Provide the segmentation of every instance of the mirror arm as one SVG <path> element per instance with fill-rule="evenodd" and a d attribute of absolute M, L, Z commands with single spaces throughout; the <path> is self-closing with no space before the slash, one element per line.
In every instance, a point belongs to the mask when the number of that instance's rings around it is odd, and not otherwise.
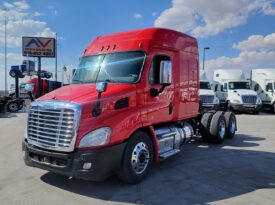
<path fill-rule="evenodd" d="M 157 97 L 158 95 L 164 91 L 165 87 L 169 86 L 171 84 L 162 84 L 162 88 L 161 86 L 160 90 L 154 89 L 156 88 L 151 88 L 150 91 L 150 95 L 153 99 L 153 97 Z"/>
<path fill-rule="evenodd" d="M 103 92 L 99 92 L 98 94 L 98 98 L 96 104 L 96 106 L 94 108 L 92 112 L 92 116 L 95 117 L 99 116 L 101 112 L 100 105 L 101 97 L 101 93 Z"/>

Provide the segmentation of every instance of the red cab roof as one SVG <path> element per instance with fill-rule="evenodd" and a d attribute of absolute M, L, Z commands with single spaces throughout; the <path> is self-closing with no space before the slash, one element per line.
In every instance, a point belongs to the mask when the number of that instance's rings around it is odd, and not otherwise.
<path fill-rule="evenodd" d="M 140 50 L 147 52 L 151 49 L 155 47 L 160 48 L 160 47 L 164 48 L 180 50 L 182 51 L 196 53 L 198 52 L 197 47 L 197 42 L 195 38 L 179 32 L 167 29 L 159 28 L 148 28 L 146 29 L 129 31 L 127 32 L 122 32 L 108 35 L 100 36 L 94 39 L 87 47 L 84 52 L 84 56 L 97 54 L 104 53 L 119 52 L 123 51 Z"/>

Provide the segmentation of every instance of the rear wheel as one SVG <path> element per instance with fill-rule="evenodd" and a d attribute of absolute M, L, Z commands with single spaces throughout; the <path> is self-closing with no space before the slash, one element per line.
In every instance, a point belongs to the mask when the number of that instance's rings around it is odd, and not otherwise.
<path fill-rule="evenodd" d="M 210 127 L 211 141 L 215 143 L 219 143 L 223 142 L 223 141 L 226 136 L 226 123 L 224 115 L 224 112 L 220 111 L 217 111 L 213 116 L 210 125 Z"/>
<path fill-rule="evenodd" d="M 19 109 L 19 104 L 16 102 L 9 102 L 7 105 L 7 110 L 10 112 L 17 112 Z"/>
<path fill-rule="evenodd" d="M 118 174 L 119 178 L 123 181 L 130 184 L 134 184 L 138 183 L 144 179 L 148 173 L 152 165 L 153 161 L 153 146 L 152 142 L 150 138 L 146 133 L 139 131 L 135 133 L 134 133 L 132 137 L 130 139 L 125 150 L 122 160 L 122 163 L 120 171 Z"/>
<path fill-rule="evenodd" d="M 231 112 L 226 112 L 224 115 L 224 116 L 226 123 L 226 135 L 227 133 L 226 137 L 229 138 L 233 138 L 235 135 L 236 129 L 237 131 L 237 126 L 235 114 Z"/>
<path fill-rule="evenodd" d="M 202 117 L 200 127 L 200 131 L 203 141 L 208 142 L 209 142 L 211 137 L 210 134 L 210 126 L 211 120 L 213 116 L 213 113 L 205 113 Z"/>

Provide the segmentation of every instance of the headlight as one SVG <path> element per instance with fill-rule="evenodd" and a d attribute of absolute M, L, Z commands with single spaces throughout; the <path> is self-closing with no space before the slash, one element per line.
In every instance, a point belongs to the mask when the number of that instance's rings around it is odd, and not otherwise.
<path fill-rule="evenodd" d="M 79 146 L 80 148 L 91 147 L 105 145 L 109 143 L 111 138 L 111 134 L 112 132 L 111 128 L 107 127 L 103 127 L 86 134 L 81 140 Z"/>
<path fill-rule="evenodd" d="M 256 103 L 257 104 L 262 104 L 262 102 L 260 98 L 258 96 Z"/>
<path fill-rule="evenodd" d="M 241 104 L 241 101 L 238 99 L 234 99 L 233 98 L 232 103 Z"/>

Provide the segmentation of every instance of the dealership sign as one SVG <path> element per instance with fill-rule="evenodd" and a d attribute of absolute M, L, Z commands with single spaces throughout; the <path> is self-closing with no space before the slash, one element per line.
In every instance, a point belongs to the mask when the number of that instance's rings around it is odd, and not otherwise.
<path fill-rule="evenodd" d="M 23 56 L 36 57 L 55 57 L 55 39 L 53 38 L 35 37 L 22 37 L 22 52 Z"/>

